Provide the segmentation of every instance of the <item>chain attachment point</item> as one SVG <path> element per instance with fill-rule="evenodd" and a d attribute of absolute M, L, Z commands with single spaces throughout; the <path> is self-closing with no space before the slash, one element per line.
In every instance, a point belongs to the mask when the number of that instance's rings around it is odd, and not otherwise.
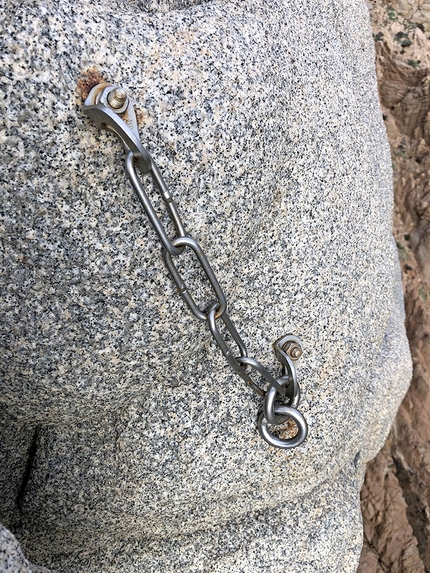
<path fill-rule="evenodd" d="M 109 103 L 109 95 L 115 93 L 118 95 L 118 90 L 123 90 L 120 87 L 109 83 L 101 83 L 92 88 L 84 104 L 84 112 L 99 128 L 103 127 L 116 134 L 122 142 L 126 150 L 132 151 L 142 173 L 147 173 L 151 171 L 153 162 L 151 157 L 140 141 L 136 116 L 131 102 L 127 95 L 122 107 L 118 108 L 112 107 Z"/>
<path fill-rule="evenodd" d="M 276 425 L 283 424 L 287 418 L 282 417 L 275 415 L 275 407 L 282 405 L 274 403 L 278 397 L 278 393 L 275 387 L 271 386 L 266 394 L 263 406 L 263 413 L 269 424 Z M 286 391 L 284 396 L 279 395 L 279 397 L 285 397 L 289 398 L 288 404 L 283 404 L 296 409 L 297 409 L 300 402 L 300 388 L 296 377 L 295 372 L 293 377 L 289 376 L 283 376 L 276 381 L 284 387 Z"/>
<path fill-rule="evenodd" d="M 108 83 L 103 83 L 94 87 L 90 92 L 84 104 L 84 112 L 99 127 L 103 127 L 115 133 L 120 139 L 127 152 L 126 161 L 126 170 L 131 184 L 163 246 L 163 255 L 166 266 L 184 300 L 198 319 L 207 323 L 215 341 L 231 367 L 255 393 L 264 398 L 263 411 L 258 420 L 258 428 L 261 436 L 270 445 L 283 449 L 293 448 L 301 444 L 307 436 L 308 430 L 307 424 L 301 413 L 297 410 L 300 400 L 300 390 L 294 363 L 302 356 L 302 342 L 296 337 L 290 334 L 280 338 L 273 345 L 276 356 L 282 366 L 282 376 L 276 379 L 260 362 L 248 356 L 246 346 L 227 313 L 227 302 L 223 291 L 199 243 L 187 235 L 175 202 L 155 162 L 140 141 L 136 117 L 131 100 L 121 87 Z M 187 246 L 193 251 L 214 292 L 216 300 L 203 310 L 198 307 L 181 276 L 172 258 L 181 255 Z M 168 215 L 175 229 L 176 237 L 170 239 L 149 198 L 136 171 L 136 166 L 143 175 L 150 174 L 164 204 Z M 298 430 L 297 435 L 289 439 L 277 438 L 269 429 L 269 425 L 280 425 L 290 418 L 294 420 Z M 226 340 L 220 331 L 217 322 L 220 318 L 238 348 L 240 356 L 235 356 Z M 251 370 L 257 371 L 270 386 L 267 391 L 254 382 L 249 372 Z M 277 398 L 288 398 L 288 405 L 277 403 Z"/>

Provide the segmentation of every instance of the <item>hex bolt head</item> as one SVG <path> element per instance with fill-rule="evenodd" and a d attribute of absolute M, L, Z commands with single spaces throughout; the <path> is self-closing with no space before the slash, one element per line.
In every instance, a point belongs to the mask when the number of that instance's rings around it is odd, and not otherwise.
<path fill-rule="evenodd" d="M 297 343 L 293 342 L 290 341 L 283 345 L 282 348 L 286 354 L 287 354 L 294 360 L 296 360 L 300 358 L 302 354 L 302 348 Z"/>
<path fill-rule="evenodd" d="M 296 359 L 300 357 L 302 353 L 302 351 L 298 346 L 293 348 L 292 348 L 290 353 L 292 358 Z"/>
<path fill-rule="evenodd" d="M 116 88 L 108 93 L 107 99 L 109 106 L 114 109 L 119 109 L 124 106 L 127 99 L 127 94 L 123 88 Z"/>

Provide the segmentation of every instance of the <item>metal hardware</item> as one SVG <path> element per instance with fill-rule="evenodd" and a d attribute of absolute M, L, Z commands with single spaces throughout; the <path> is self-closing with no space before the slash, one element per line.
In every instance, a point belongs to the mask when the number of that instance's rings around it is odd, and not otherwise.
<path fill-rule="evenodd" d="M 197 241 L 189 237 L 180 237 L 172 240 L 173 247 L 188 247 L 192 249 L 196 255 L 200 264 L 210 283 L 214 291 L 217 298 L 217 308 L 215 318 L 218 318 L 224 314 L 227 304 L 224 294 L 202 249 Z M 164 260 L 166 265 L 182 296 L 196 317 L 201 320 L 208 320 L 207 312 L 202 311 L 198 308 L 181 277 L 172 259 L 172 255 L 166 249 L 164 252 Z"/>
<path fill-rule="evenodd" d="M 121 108 L 126 105 L 127 99 L 127 95 L 125 91 L 121 88 L 116 88 L 108 93 L 107 99 L 109 106 L 115 110 L 119 110 Z"/>
<path fill-rule="evenodd" d="M 300 400 L 300 390 L 294 363 L 302 356 L 302 345 L 300 339 L 292 335 L 287 335 L 277 340 L 273 345 L 275 354 L 282 366 L 281 376 L 276 378 L 256 359 L 248 357 L 246 346 L 227 313 L 227 302 L 222 289 L 199 243 L 186 233 L 175 202 L 164 181 L 155 162 L 140 140 L 135 113 L 130 99 L 122 88 L 108 83 L 102 83 L 92 89 L 84 105 L 84 111 L 96 125 L 110 130 L 118 136 L 127 151 L 125 165 L 129 180 L 163 246 L 163 257 L 167 268 L 180 293 L 196 318 L 207 323 L 215 341 L 232 368 L 256 394 L 264 398 L 263 410 L 258 419 L 258 429 L 263 439 L 272 446 L 283 449 L 293 448 L 304 442 L 308 432 L 307 424 L 301 413 L 297 410 Z M 187 288 L 172 258 L 181 255 L 186 247 L 193 251 L 214 292 L 215 300 L 205 309 L 199 308 Z M 137 174 L 136 166 L 143 175 L 150 174 L 165 206 L 176 233 L 175 237 L 171 239 L 159 218 Z M 287 439 L 278 437 L 269 430 L 269 425 L 275 426 L 283 424 L 290 418 L 296 423 L 298 431 L 295 437 Z M 220 329 L 220 321 L 237 346 L 239 355 L 233 352 Z M 253 380 L 250 374 L 251 370 L 257 372 L 268 385 L 268 390 L 264 389 Z M 288 404 L 280 404 L 278 399 L 288 399 Z"/>
<path fill-rule="evenodd" d="M 113 110 L 110 107 L 107 99 L 110 92 L 119 87 L 108 83 L 104 83 L 96 86 L 91 90 L 84 104 L 84 111 L 89 118 L 100 128 L 105 128 L 113 132 L 119 137 L 127 151 L 129 150 L 133 152 L 134 157 L 138 164 L 140 171 L 144 174 L 152 171 L 152 158 L 140 142 L 137 122 L 134 109 L 128 98 L 123 108 Z"/>
<path fill-rule="evenodd" d="M 282 449 L 290 449 L 301 445 L 307 436 L 308 428 L 306 421 L 300 412 L 295 408 L 288 406 L 275 406 L 275 416 L 286 419 L 290 418 L 295 422 L 298 430 L 296 435 L 292 438 L 285 439 L 276 436 L 268 429 L 269 423 L 262 412 L 259 417 L 258 422 L 258 426 L 261 437 L 272 446 Z"/>
<path fill-rule="evenodd" d="M 297 337 L 292 335 L 286 335 L 276 340 L 273 346 L 275 354 L 280 362 L 284 364 L 284 360 L 289 363 L 288 358 L 294 361 L 299 360 L 303 353 L 301 340 Z"/>
<path fill-rule="evenodd" d="M 284 423 L 287 419 L 275 415 L 275 408 L 282 404 L 276 404 L 275 401 L 278 397 L 278 393 L 276 388 L 272 386 L 269 389 L 266 394 L 263 406 L 263 413 L 269 424 L 275 425 Z M 283 376 L 276 381 L 287 390 L 284 396 L 289 398 L 288 406 L 297 409 L 300 401 L 300 388 L 298 384 L 296 375 L 293 380 L 290 376 Z"/>
<path fill-rule="evenodd" d="M 126 159 L 126 169 L 130 182 L 144 209 L 166 252 L 172 255 L 178 255 L 182 253 L 183 248 L 178 248 L 173 245 L 157 215 L 155 210 L 139 179 L 135 169 L 135 156 L 131 149 L 127 154 Z M 169 216 L 175 227 L 179 237 L 185 237 L 185 231 L 182 223 L 175 203 L 168 192 L 162 179 L 158 172 L 151 171 L 152 178 L 159 190 L 162 199 L 167 209 Z"/>

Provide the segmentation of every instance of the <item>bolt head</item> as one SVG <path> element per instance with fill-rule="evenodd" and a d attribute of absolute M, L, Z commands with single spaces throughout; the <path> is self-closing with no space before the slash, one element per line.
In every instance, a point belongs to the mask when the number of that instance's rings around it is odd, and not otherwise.
<path fill-rule="evenodd" d="M 284 351 L 285 352 L 294 360 L 296 360 L 301 357 L 302 353 L 302 348 L 297 343 L 290 341 L 289 341 L 282 347 Z"/>
<path fill-rule="evenodd" d="M 119 109 L 124 106 L 127 99 L 127 94 L 123 88 L 116 88 L 108 93 L 107 99 L 109 106 L 115 109 Z"/>
<path fill-rule="evenodd" d="M 296 347 L 291 350 L 291 357 L 295 359 L 299 358 L 301 356 L 302 352 L 300 348 L 298 347 Z"/>

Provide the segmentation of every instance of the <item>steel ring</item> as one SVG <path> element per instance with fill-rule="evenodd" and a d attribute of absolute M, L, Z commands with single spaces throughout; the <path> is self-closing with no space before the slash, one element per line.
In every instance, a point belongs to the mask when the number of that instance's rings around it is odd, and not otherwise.
<path fill-rule="evenodd" d="M 258 423 L 259 432 L 262 438 L 270 445 L 282 449 L 288 449 L 296 447 L 303 443 L 307 436 L 308 432 L 308 427 L 306 421 L 300 412 L 293 407 L 279 405 L 275 407 L 275 414 L 278 415 L 293 419 L 297 426 L 298 430 L 297 434 L 292 438 L 286 439 L 278 438 L 270 432 L 268 426 L 269 424 L 263 413 L 259 416 Z"/>
<path fill-rule="evenodd" d="M 289 416 L 277 416 L 275 413 L 275 402 L 278 393 L 275 387 L 271 386 L 267 392 L 266 395 L 263 406 L 264 415 L 269 424 L 276 425 L 282 424 L 287 420 Z M 296 375 L 293 378 L 293 391 L 286 405 L 292 408 L 297 409 L 299 405 L 301 396 L 300 389 Z M 289 377 L 282 377 L 277 380 L 279 384 L 285 385 L 290 382 Z M 290 395 L 290 391 L 286 395 Z"/>

